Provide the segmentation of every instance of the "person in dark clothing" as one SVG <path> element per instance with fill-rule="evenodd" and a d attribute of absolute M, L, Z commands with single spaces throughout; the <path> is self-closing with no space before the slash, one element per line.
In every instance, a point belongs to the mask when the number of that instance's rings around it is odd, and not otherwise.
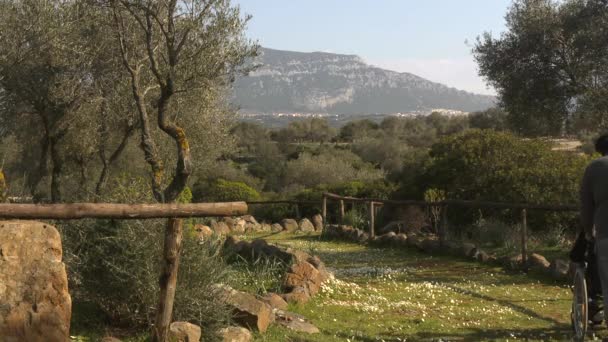
<path fill-rule="evenodd" d="M 608 308 L 608 133 L 599 137 L 595 144 L 595 150 L 603 156 L 591 162 L 586 169 L 581 184 L 580 198 L 581 200 L 581 216 L 582 232 L 585 240 L 589 243 L 594 243 L 595 260 L 597 261 L 597 265 L 588 265 L 597 267 L 601 284 L 604 303 L 604 308 Z M 603 317 L 608 322 L 608 317 Z"/>

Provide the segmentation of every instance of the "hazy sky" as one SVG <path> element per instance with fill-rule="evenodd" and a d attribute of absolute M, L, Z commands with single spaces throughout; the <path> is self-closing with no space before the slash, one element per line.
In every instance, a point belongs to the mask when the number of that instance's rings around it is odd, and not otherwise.
<path fill-rule="evenodd" d="M 262 46 L 271 48 L 306 52 L 321 51 L 359 55 L 371 64 L 397 71 L 406 71 L 454 87 L 478 93 L 493 94 L 478 75 L 476 65 L 470 52 L 476 37 L 485 31 L 491 31 L 495 36 L 504 30 L 504 15 L 512 0 L 232 0 L 241 6 L 243 12 L 254 16 L 249 24 L 248 37 L 259 41 Z"/>

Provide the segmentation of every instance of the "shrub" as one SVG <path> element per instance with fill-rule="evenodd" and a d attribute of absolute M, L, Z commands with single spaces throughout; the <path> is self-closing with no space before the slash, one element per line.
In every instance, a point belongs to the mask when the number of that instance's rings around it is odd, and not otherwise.
<path fill-rule="evenodd" d="M 227 181 L 223 179 L 217 179 L 210 182 L 199 182 L 194 185 L 193 198 L 194 202 L 218 202 L 241 201 L 258 201 L 261 197 L 257 191 L 243 182 L 233 181 Z"/>
<path fill-rule="evenodd" d="M 421 182 L 430 187 L 446 190 L 446 198 L 453 199 L 480 200 L 504 202 L 551 204 L 560 204 L 577 203 L 578 199 L 579 182 L 589 158 L 584 156 L 552 150 L 552 143 L 543 140 L 518 138 L 511 134 L 487 130 L 472 130 L 467 132 L 443 139 L 432 147 L 430 154 L 431 158 Z M 558 226 L 563 228 L 570 225 L 574 215 L 566 214 L 530 212 L 529 216 L 531 227 L 543 227 Z M 520 213 L 502 210 L 488 210 L 483 212 L 488 217 L 493 217 L 505 220 L 519 220 Z M 453 211 L 447 210 L 451 218 L 458 218 Z"/>
<path fill-rule="evenodd" d="M 321 184 L 330 185 L 356 180 L 365 181 L 370 181 L 384 178 L 384 173 L 380 170 L 374 169 L 373 165 L 364 162 L 356 155 L 349 151 L 335 150 L 323 150 L 320 154 L 316 155 L 308 153 L 301 153 L 298 159 L 287 162 L 285 174 L 284 184 L 298 184 L 310 189 Z"/>
<path fill-rule="evenodd" d="M 72 279 L 73 291 L 76 300 L 92 302 L 102 309 L 109 318 L 112 325 L 137 329 L 148 329 L 153 322 L 158 298 L 158 279 L 160 272 L 159 256 L 161 255 L 164 235 L 164 220 L 130 221 L 98 220 L 77 221 L 63 225 L 64 245 L 75 256 L 66 260 L 71 273 L 75 275 Z M 230 318 L 229 310 L 225 309 L 220 297 L 213 285 L 227 280 L 227 266 L 220 254 L 221 243 L 214 241 L 208 241 L 202 244 L 187 234 L 184 235 L 174 308 L 174 319 L 194 322 L 202 326 L 204 331 L 209 333 L 208 338 L 213 338 L 210 333 L 228 322 Z"/>
<path fill-rule="evenodd" d="M 285 263 L 279 260 L 262 256 L 251 262 L 239 256 L 235 256 L 236 260 L 231 265 L 232 272 L 231 275 L 231 285 L 235 288 L 240 290 L 262 295 L 271 292 L 280 292 L 284 275 L 287 267 Z"/>
<path fill-rule="evenodd" d="M 367 226 L 367 222 L 368 222 L 362 213 L 361 213 L 357 210 L 350 210 L 345 213 L 344 220 L 344 224 L 347 225 L 360 229 L 364 229 L 365 230 Z"/>

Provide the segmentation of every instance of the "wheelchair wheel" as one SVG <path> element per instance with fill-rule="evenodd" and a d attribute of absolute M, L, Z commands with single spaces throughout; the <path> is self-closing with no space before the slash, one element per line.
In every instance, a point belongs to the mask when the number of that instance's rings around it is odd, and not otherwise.
<path fill-rule="evenodd" d="M 585 268 L 580 264 L 576 269 L 574 277 L 573 288 L 573 297 L 571 319 L 576 341 L 577 340 L 583 341 L 587 331 L 588 323 L 588 307 L 587 286 L 585 276 Z"/>

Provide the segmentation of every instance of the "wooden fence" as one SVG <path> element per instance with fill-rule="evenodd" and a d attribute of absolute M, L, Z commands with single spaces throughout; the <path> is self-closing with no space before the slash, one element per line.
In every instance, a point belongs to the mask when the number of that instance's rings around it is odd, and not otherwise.
<path fill-rule="evenodd" d="M 53 204 L 0 204 L 0 219 L 43 219 L 66 220 L 89 218 L 110 219 L 136 219 L 169 218 L 165 232 L 163 252 L 163 269 L 159 279 L 160 291 L 158 308 L 154 328 L 154 336 L 164 342 L 171 322 L 174 298 L 181 247 L 182 233 L 182 221 L 178 218 L 193 217 L 210 217 L 243 215 L 247 213 L 247 204 L 243 202 L 230 202 L 226 203 L 165 204 L 129 204 L 95 203 Z"/>
<path fill-rule="evenodd" d="M 580 209 L 578 205 L 550 205 L 519 203 L 511 203 L 480 201 L 454 200 L 445 200 L 437 202 L 430 202 L 415 200 L 388 200 L 368 198 L 358 198 L 338 195 L 331 193 L 323 193 L 322 208 L 323 223 L 327 222 L 327 206 L 328 200 L 338 201 L 339 205 L 339 209 L 340 221 L 343 222 L 345 214 L 345 202 L 362 203 L 366 203 L 369 207 L 369 236 L 374 238 L 375 234 L 376 210 L 379 206 L 386 205 L 411 205 L 426 208 L 430 208 L 437 207 L 441 208 L 441 218 L 438 230 L 439 241 L 441 246 L 444 246 L 448 229 L 447 222 L 447 215 L 448 207 L 461 207 L 521 210 L 521 239 L 520 243 L 521 247 L 522 261 L 523 266 L 527 264 L 528 242 L 528 220 L 527 218 L 528 210 L 535 210 L 561 212 L 576 212 Z"/>

